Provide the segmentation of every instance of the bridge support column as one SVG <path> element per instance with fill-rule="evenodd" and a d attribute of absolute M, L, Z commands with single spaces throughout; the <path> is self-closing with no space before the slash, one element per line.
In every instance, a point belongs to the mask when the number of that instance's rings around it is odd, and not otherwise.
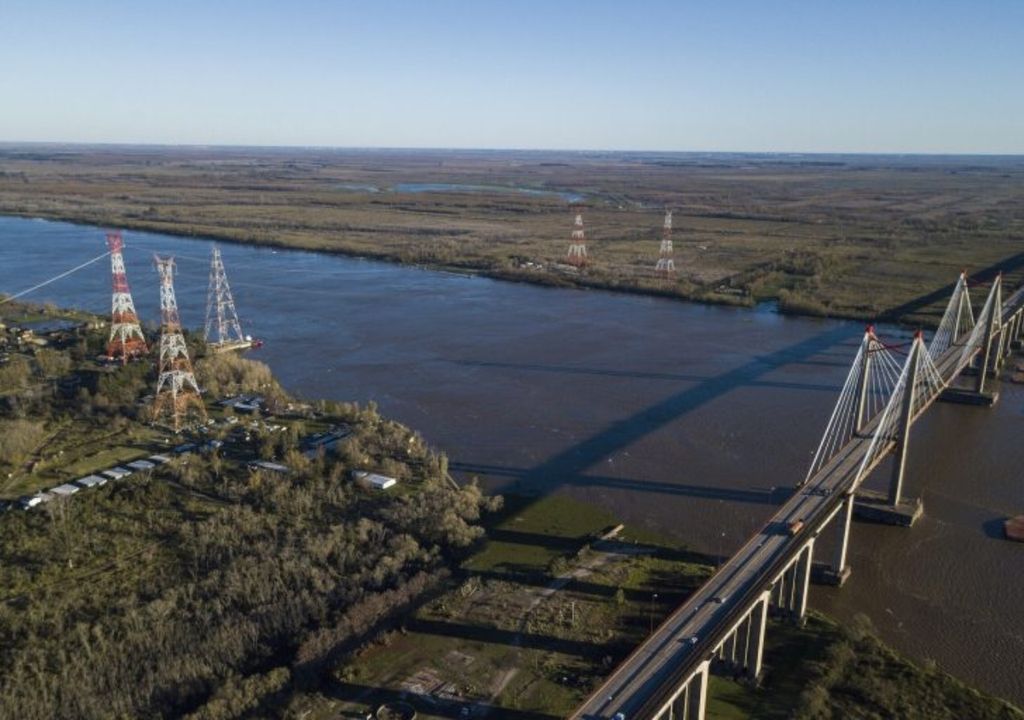
<path fill-rule="evenodd" d="M 1007 341 L 1007 329 L 1004 325 L 999 332 L 997 343 L 997 350 L 993 359 L 993 372 L 997 374 L 1002 370 L 1009 349 L 1009 345 Z"/>
<path fill-rule="evenodd" d="M 980 394 L 984 391 L 985 383 L 991 362 L 993 339 L 996 324 L 1000 319 L 1002 310 L 1001 293 L 1001 274 L 996 281 L 1000 286 L 993 289 L 997 294 L 986 324 L 982 348 L 979 356 L 978 370 L 975 389 L 976 393 Z"/>
<path fill-rule="evenodd" d="M 842 506 L 835 519 L 837 534 L 836 542 L 831 566 L 823 574 L 823 582 L 841 587 L 850 575 L 850 569 L 846 564 L 850 536 L 851 524 L 855 502 L 853 492 L 845 496 Z"/>
<path fill-rule="evenodd" d="M 685 720 L 705 720 L 709 672 L 709 664 L 706 660 L 695 675 L 689 681 L 686 692 L 687 704 Z"/>
<path fill-rule="evenodd" d="M 771 589 L 774 596 L 774 602 L 778 615 L 782 613 L 786 607 L 786 572 L 783 572 L 779 577 L 775 587 Z"/>
<path fill-rule="evenodd" d="M 781 574 L 785 582 L 785 591 L 782 595 L 782 618 L 789 618 L 793 616 L 793 608 L 796 607 L 797 595 L 797 562 L 795 561 L 791 565 L 785 568 L 785 573 Z"/>
<path fill-rule="evenodd" d="M 888 503 L 895 508 L 901 500 L 912 417 L 911 418 L 923 343 L 918 336 L 912 346 L 906 383 L 903 393 L 899 434 L 896 440 L 896 446 L 894 451 L 893 470 L 888 496 Z M 979 377 L 984 376 L 984 365 L 982 371 Z"/>
<path fill-rule="evenodd" d="M 667 718 L 663 713 L 660 717 L 664 720 L 685 720 L 687 717 L 688 686 L 684 686 L 676 697 L 669 706 Z"/>
<path fill-rule="evenodd" d="M 751 627 L 753 609 L 750 614 L 741 622 L 737 630 L 737 640 L 735 661 L 739 668 L 745 669 L 749 652 L 748 649 L 750 641 Z"/>
<path fill-rule="evenodd" d="M 795 567 L 795 581 L 796 596 L 793 611 L 793 619 L 801 625 L 804 621 L 806 614 L 813 560 L 813 553 L 814 541 L 812 538 L 801 552 Z"/>
<path fill-rule="evenodd" d="M 1021 328 L 1024 323 L 1024 314 L 1019 310 L 1011 319 L 1008 327 L 1006 349 L 1007 356 L 1011 355 L 1013 351 L 1019 349 L 1019 340 L 1021 333 Z"/>
<path fill-rule="evenodd" d="M 745 664 L 748 678 L 756 682 L 761 674 L 768 610 L 771 596 L 769 591 L 765 591 L 752 609 L 749 618 L 749 639 L 747 645 L 746 660 Z"/>

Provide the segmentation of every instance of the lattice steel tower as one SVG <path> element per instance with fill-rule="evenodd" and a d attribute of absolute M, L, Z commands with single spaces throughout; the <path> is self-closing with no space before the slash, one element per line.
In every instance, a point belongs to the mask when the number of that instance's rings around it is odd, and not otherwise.
<path fill-rule="evenodd" d="M 211 343 L 211 332 L 216 330 L 216 339 L 212 341 L 213 346 L 219 346 L 228 343 L 241 343 L 245 341 L 240 325 L 233 299 L 226 275 L 219 248 L 214 245 L 212 252 L 210 275 L 207 302 L 207 309 L 204 335 L 206 342 Z"/>
<path fill-rule="evenodd" d="M 662 233 L 662 237 L 660 245 L 659 258 L 656 265 L 656 272 L 668 276 L 674 273 L 675 269 L 673 256 L 672 231 L 672 212 L 667 210 L 665 216 Z"/>
<path fill-rule="evenodd" d="M 577 211 L 571 236 L 571 239 L 567 254 L 567 262 L 577 267 L 583 267 L 588 261 L 586 243 L 582 212 Z"/>
<path fill-rule="evenodd" d="M 159 373 L 153 407 L 153 421 L 160 422 L 170 418 L 170 425 L 176 432 L 186 425 L 206 420 L 206 412 L 194 374 L 182 332 L 173 284 L 174 257 L 162 258 L 154 256 L 160 279 L 160 293 L 162 320 L 160 344 Z"/>
<path fill-rule="evenodd" d="M 123 254 L 124 243 L 120 232 L 110 232 L 105 236 L 110 251 L 112 275 L 112 306 L 111 329 L 107 349 L 107 356 L 113 359 L 120 359 L 122 363 L 147 353 L 148 349 L 136 312 L 126 276 Z"/>

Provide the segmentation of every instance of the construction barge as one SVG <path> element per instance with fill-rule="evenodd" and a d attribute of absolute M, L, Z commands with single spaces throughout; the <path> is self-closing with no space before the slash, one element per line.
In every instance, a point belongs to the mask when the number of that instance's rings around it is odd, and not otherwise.
<path fill-rule="evenodd" d="M 215 353 L 253 349 L 257 349 L 263 346 L 263 340 L 247 336 L 240 340 L 230 340 L 222 342 L 209 343 L 208 348 Z"/>

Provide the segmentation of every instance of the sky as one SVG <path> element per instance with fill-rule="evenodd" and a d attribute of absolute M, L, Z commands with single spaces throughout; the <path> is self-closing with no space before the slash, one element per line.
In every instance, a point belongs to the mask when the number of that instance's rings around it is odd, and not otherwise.
<path fill-rule="evenodd" d="M 1024 153 L 1024 0 L 701 0 L 589 0 L 318 0 L 92 1 L 0 0 L 0 141 L 393 147 L 584 149 L 679 151 L 955 153 Z"/>

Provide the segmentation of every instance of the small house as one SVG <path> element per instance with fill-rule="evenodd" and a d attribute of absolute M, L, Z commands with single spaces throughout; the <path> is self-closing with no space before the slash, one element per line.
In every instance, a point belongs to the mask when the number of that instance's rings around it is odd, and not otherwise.
<path fill-rule="evenodd" d="M 154 463 L 147 460 L 140 459 L 127 464 L 127 467 L 132 469 L 136 471 L 141 471 L 150 470 L 155 467 Z"/>
<path fill-rule="evenodd" d="M 397 480 L 391 477 L 365 471 L 356 471 L 352 474 L 356 480 L 368 483 L 372 488 L 382 491 L 389 489 L 397 484 Z"/>
<path fill-rule="evenodd" d="M 108 482 L 108 478 L 98 475 L 90 475 L 74 481 L 76 482 L 74 483 L 83 488 L 90 488 L 103 485 Z"/>
<path fill-rule="evenodd" d="M 132 474 L 132 471 L 122 467 L 115 467 L 101 472 L 101 474 L 113 480 L 119 480 Z"/>
<path fill-rule="evenodd" d="M 52 490 L 49 491 L 55 495 L 67 497 L 76 493 L 81 489 L 78 485 L 71 483 L 66 483 L 50 489 Z"/>

